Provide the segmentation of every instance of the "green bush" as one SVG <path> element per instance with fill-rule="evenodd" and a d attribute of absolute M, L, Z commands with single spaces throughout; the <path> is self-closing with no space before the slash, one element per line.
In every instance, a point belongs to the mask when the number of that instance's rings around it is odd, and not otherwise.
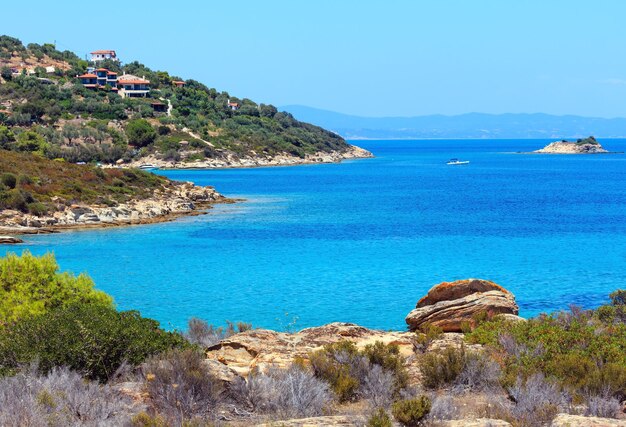
<path fill-rule="evenodd" d="M 378 408 L 369 418 L 366 425 L 368 427 L 394 427 L 391 419 L 387 412 L 382 408 Z"/>
<path fill-rule="evenodd" d="M 392 413 L 395 419 L 404 426 L 413 427 L 420 425 L 421 421 L 427 416 L 430 411 L 431 407 L 430 399 L 426 396 L 422 396 L 412 399 L 408 399 L 397 401 L 392 404 Z"/>
<path fill-rule="evenodd" d="M 0 182 L 6 187 L 10 189 L 14 189 L 16 187 L 17 183 L 17 178 L 14 174 L 10 173 L 3 173 L 0 177 Z"/>
<path fill-rule="evenodd" d="M 38 202 L 32 202 L 27 205 L 28 212 L 33 215 L 38 216 L 42 216 L 48 213 L 48 208 L 45 204 Z"/>
<path fill-rule="evenodd" d="M 462 371 L 466 363 L 467 357 L 463 346 L 459 349 L 452 347 L 448 347 L 440 352 L 436 352 L 428 353 L 422 356 L 419 362 L 420 371 L 422 375 L 424 387 L 433 389 L 448 385 L 454 382 Z"/>
<path fill-rule="evenodd" d="M 359 352 L 354 343 L 347 341 L 340 341 L 340 342 L 325 345 L 324 348 L 315 352 L 310 355 L 310 361 L 316 375 L 317 376 L 330 384 L 331 388 L 340 402 L 346 402 L 354 399 L 360 385 L 359 379 L 355 376 L 354 365 L 358 364 Z"/>
<path fill-rule="evenodd" d="M 125 129 L 129 144 L 130 144 L 136 147 L 145 147 L 153 143 L 158 135 L 149 122 L 144 119 L 136 119 L 128 122 Z"/>
<path fill-rule="evenodd" d="M 40 370 L 46 372 L 57 366 L 66 366 L 83 373 L 89 378 L 104 382 L 111 378 L 124 362 L 136 366 L 150 356 L 177 347 L 189 346 L 181 335 L 160 329 L 157 321 L 141 317 L 137 311 L 119 312 L 112 308 L 100 305 L 78 304 L 53 310 L 41 315 L 27 318 L 6 327 L 0 331 L 0 372 L 9 373 L 21 366 L 38 360 Z"/>
<path fill-rule="evenodd" d="M 504 371 L 503 384 L 510 387 L 518 377 L 527 378 L 536 373 L 541 373 L 548 378 L 555 378 L 572 393 L 579 396 L 590 393 L 601 393 L 603 386 L 615 396 L 626 396 L 626 323 L 622 320 L 623 308 L 621 295 L 623 291 L 611 294 L 613 302 L 590 312 L 575 308 L 569 313 L 565 312 L 548 315 L 541 315 L 526 322 L 509 322 L 501 320 L 488 321 L 478 326 L 467 338 L 470 342 L 486 345 L 499 355 Z"/>
<path fill-rule="evenodd" d="M 29 316 L 43 314 L 50 310 L 75 304 L 85 304 L 102 306 L 111 308 L 113 304 L 112 298 L 103 292 L 95 289 L 93 281 L 85 275 L 74 276 L 68 273 L 60 273 L 59 268 L 53 254 L 47 254 L 40 257 L 33 256 L 30 252 L 24 251 L 21 257 L 9 252 L 6 257 L 0 259 L 0 322 L 0 326 L 9 324 Z"/>
<path fill-rule="evenodd" d="M 332 344 L 328 344 L 322 349 L 310 354 L 310 361 L 316 375 L 330 384 L 331 388 L 341 402 L 353 400 L 357 397 L 365 377 L 371 369 L 372 365 L 378 365 L 384 370 L 392 374 L 395 382 L 394 394 L 398 392 L 408 384 L 408 374 L 405 368 L 397 345 L 389 345 L 379 342 L 366 346 L 363 350 L 359 350 L 354 343 L 345 340 Z"/>
<path fill-rule="evenodd" d="M 400 354 L 398 345 L 394 344 L 387 345 L 382 342 L 378 341 L 373 344 L 366 345 L 362 352 L 363 355 L 368 359 L 371 364 L 375 364 L 380 366 L 384 369 L 394 374 L 398 389 L 405 388 L 408 384 L 408 373 L 404 365 L 402 356 Z"/>

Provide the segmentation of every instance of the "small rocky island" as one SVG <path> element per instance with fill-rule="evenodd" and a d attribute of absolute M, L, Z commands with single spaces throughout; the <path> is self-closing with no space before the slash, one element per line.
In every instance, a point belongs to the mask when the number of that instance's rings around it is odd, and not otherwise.
<path fill-rule="evenodd" d="M 590 137 L 578 140 L 574 142 L 565 140 L 553 142 L 541 149 L 532 152 L 534 153 L 547 154 L 605 154 L 610 152 L 601 146 L 601 144 L 592 135 Z"/>

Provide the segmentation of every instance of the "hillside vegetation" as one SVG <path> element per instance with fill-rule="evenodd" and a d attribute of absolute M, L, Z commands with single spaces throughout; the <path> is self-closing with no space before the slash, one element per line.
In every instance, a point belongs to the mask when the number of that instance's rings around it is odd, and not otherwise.
<path fill-rule="evenodd" d="M 272 105 L 258 104 L 246 98 L 239 98 L 206 86 L 196 80 L 187 80 L 183 88 L 173 84 L 179 77 L 169 75 L 167 71 L 155 71 L 135 61 L 122 65 L 108 59 L 97 64 L 115 72 L 143 76 L 150 81 L 151 90 L 148 98 L 122 98 L 114 92 L 103 90 L 89 90 L 82 86 L 76 76 L 85 73 L 90 64 L 69 51 L 60 52 L 51 44 L 25 46 L 18 39 L 0 35 L 0 147 L 16 151 L 38 151 L 50 158 L 63 158 L 71 162 L 86 161 L 115 162 L 121 159 L 131 161 L 153 154 L 159 158 L 190 161 L 225 157 L 290 155 L 300 157 L 318 152 L 343 152 L 351 148 L 340 136 L 316 126 L 298 121 L 291 114 L 279 111 Z M 172 113 L 153 111 L 152 102 L 171 103 Z M 237 111 L 229 107 L 228 102 L 239 104 Z"/>
<path fill-rule="evenodd" d="M 11 209 L 38 215 L 61 209 L 74 203 L 96 204 L 110 206 L 114 206 L 132 199 L 147 199 L 157 190 L 177 184 L 163 177 L 136 169 L 103 169 L 95 166 L 71 164 L 62 160 L 53 160 L 31 153 L 17 153 L 0 149 L 0 209 Z"/>

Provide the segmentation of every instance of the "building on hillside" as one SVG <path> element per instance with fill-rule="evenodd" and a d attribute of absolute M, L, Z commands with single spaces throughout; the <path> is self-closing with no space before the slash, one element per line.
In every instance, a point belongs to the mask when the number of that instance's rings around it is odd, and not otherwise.
<path fill-rule="evenodd" d="M 231 102 L 230 99 L 229 99 L 227 104 L 230 109 L 234 111 L 238 110 L 240 108 L 240 104 L 235 102 Z"/>
<path fill-rule="evenodd" d="M 159 101 L 155 101 L 151 103 L 152 109 L 153 107 L 154 112 L 163 112 L 161 113 L 167 112 L 167 105 Z"/>
<path fill-rule="evenodd" d="M 97 83 L 99 87 L 110 86 L 111 90 L 117 91 L 117 73 L 116 73 L 104 68 L 100 68 L 94 71 L 97 77 Z"/>
<path fill-rule="evenodd" d="M 177 80 L 172 82 L 174 86 L 178 87 L 180 88 L 185 86 L 185 82 L 183 81 L 179 81 Z"/>
<path fill-rule="evenodd" d="M 118 93 L 123 97 L 147 97 L 150 90 L 150 81 L 145 79 L 145 76 L 141 78 L 133 75 L 128 74 L 124 74 L 117 79 Z"/>
<path fill-rule="evenodd" d="M 96 74 L 90 73 L 86 73 L 81 75 L 77 76 L 83 86 L 90 89 L 97 89 L 98 87 L 98 79 Z"/>
<path fill-rule="evenodd" d="M 120 61 L 117 57 L 116 52 L 113 50 L 99 50 L 91 52 L 91 61 L 94 62 L 103 61 L 101 60 L 109 59 L 115 61 Z"/>
<path fill-rule="evenodd" d="M 107 87 L 113 91 L 117 91 L 117 73 L 111 71 L 105 68 L 101 68 L 94 70 L 90 68 L 87 73 L 77 76 L 83 86 L 90 89 L 103 89 Z"/>

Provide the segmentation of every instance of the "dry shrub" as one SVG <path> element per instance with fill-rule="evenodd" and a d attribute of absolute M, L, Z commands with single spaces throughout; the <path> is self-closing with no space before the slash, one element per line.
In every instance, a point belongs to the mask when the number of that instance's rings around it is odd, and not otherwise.
<path fill-rule="evenodd" d="M 299 366 L 295 365 L 286 370 L 274 369 L 266 374 L 258 373 L 250 375 L 248 379 L 238 378 L 230 389 L 231 394 L 235 401 L 250 411 L 274 415 L 283 418 L 310 417 L 320 415 L 332 400 L 332 395 L 327 384 Z"/>
<path fill-rule="evenodd" d="M 28 370 L 25 370 L 12 377 L 8 377 L 0 380 L 0 425 L 8 427 L 28 426 L 103 425 L 126 425 L 134 414 L 129 399 L 105 385 L 83 379 L 81 375 L 66 368 L 54 368 L 45 375 L 38 374 L 36 368 L 32 367 Z"/>
<path fill-rule="evenodd" d="M 385 370 L 379 365 L 373 365 L 363 379 L 361 386 L 361 394 L 363 398 L 367 399 L 374 408 L 386 408 L 391 404 L 396 386 L 396 381 L 392 372 Z"/>
<path fill-rule="evenodd" d="M 520 376 L 514 385 L 508 389 L 509 395 L 516 405 L 512 405 L 511 412 L 512 419 L 516 420 L 518 425 L 523 426 L 532 426 L 549 424 L 559 411 L 565 411 L 569 404 L 569 396 L 561 390 L 559 386 L 555 383 L 547 380 L 542 374 L 538 373 L 531 376 L 524 381 Z"/>
<path fill-rule="evenodd" d="M 500 365 L 492 359 L 486 354 L 482 352 L 480 353 L 467 353 L 465 356 L 464 365 L 462 370 L 454 381 L 454 389 L 457 391 L 466 391 L 471 392 L 480 391 L 495 390 L 500 388 L 499 382 L 501 375 Z"/>
<path fill-rule="evenodd" d="M 252 325 L 248 323 L 238 322 L 235 324 L 231 322 L 227 322 L 226 328 L 210 325 L 205 321 L 197 318 L 193 318 L 188 321 L 188 329 L 184 336 L 190 343 L 199 345 L 206 348 L 215 345 L 220 341 L 233 335 L 239 332 L 243 332 L 252 329 Z"/>
<path fill-rule="evenodd" d="M 213 414 L 222 397 L 223 389 L 222 383 L 210 373 L 203 354 L 191 349 L 169 351 L 161 356 L 152 358 L 142 367 L 146 383 L 146 387 L 153 405 L 157 412 L 170 419 L 180 422 L 198 417 L 203 417 Z"/>
<path fill-rule="evenodd" d="M 347 341 L 341 341 L 336 343 L 327 345 L 321 350 L 315 352 L 310 355 L 310 361 L 316 376 L 328 382 L 340 402 L 353 401 L 360 397 L 374 398 L 377 402 L 385 402 L 392 399 L 408 384 L 408 375 L 397 345 L 387 345 L 379 341 L 367 346 L 360 352 L 354 343 Z M 388 396 L 383 396 L 384 392 Z"/>
<path fill-rule="evenodd" d="M 430 353 L 423 355 L 419 363 L 420 371 L 422 375 L 422 382 L 425 388 L 434 389 L 453 383 L 462 371 L 465 365 L 466 355 L 464 347 L 459 348 L 449 347 L 442 351 Z"/>
<path fill-rule="evenodd" d="M 591 396 L 587 401 L 587 408 L 585 412 L 585 416 L 593 416 L 607 418 L 617 418 L 622 410 L 622 406 L 619 400 L 609 395 L 599 396 Z"/>
<path fill-rule="evenodd" d="M 431 409 L 427 419 L 433 421 L 456 420 L 460 415 L 460 409 L 453 396 L 445 394 L 444 395 L 436 396 L 432 401 Z"/>
<path fill-rule="evenodd" d="M 392 404 L 392 413 L 395 419 L 404 426 L 410 427 L 414 427 L 418 426 L 430 411 L 431 407 L 430 399 L 426 396 L 421 396 L 417 398 L 401 400 L 397 401 Z"/>

